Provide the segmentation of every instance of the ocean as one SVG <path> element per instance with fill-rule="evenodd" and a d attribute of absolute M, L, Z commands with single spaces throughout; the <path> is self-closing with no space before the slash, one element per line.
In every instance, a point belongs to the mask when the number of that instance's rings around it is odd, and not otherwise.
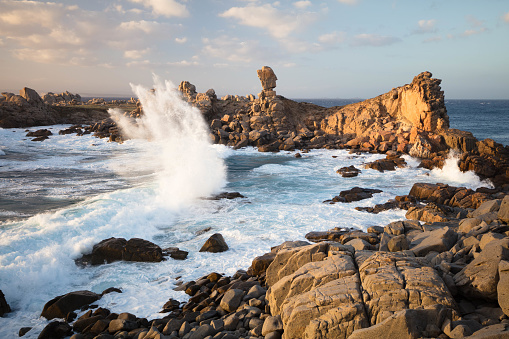
<path fill-rule="evenodd" d="M 157 83 L 157 95 L 141 87 L 135 88 L 148 114 L 142 127 L 129 131 L 136 138 L 120 144 L 90 136 L 58 135 L 58 131 L 69 126 L 51 126 L 52 136 L 43 142 L 34 142 L 26 137 L 25 129 L 0 129 L 0 287 L 13 311 L 0 320 L 0 338 L 15 338 L 21 327 L 34 327 L 25 338 L 36 338 L 48 321 L 39 317 L 45 303 L 58 295 L 78 290 L 89 290 L 99 293 L 109 287 L 121 288 L 123 292 L 107 294 L 95 304 L 115 312 L 128 312 L 150 319 L 164 316 L 158 312 L 169 298 L 187 300 L 187 295 L 173 290 L 178 279 L 187 282 L 214 271 L 232 276 L 238 269 L 247 269 L 254 258 L 286 240 L 304 240 L 306 232 L 327 230 L 336 227 L 351 227 L 364 230 L 373 225 L 383 226 L 393 221 L 403 219 L 406 211 L 392 210 L 375 215 L 355 210 L 356 206 L 371 206 L 408 193 L 414 182 L 439 182 L 475 188 L 485 185 L 472 173 L 461 173 L 452 157 L 443 169 L 431 171 L 417 167 L 419 162 L 406 155 L 407 167 L 384 173 L 365 168 L 356 178 L 343 178 L 335 171 L 344 166 L 363 168 L 363 164 L 384 157 L 376 154 L 350 154 L 345 150 L 313 150 L 296 159 L 295 152 L 259 153 L 253 148 L 236 150 L 220 145 L 210 145 L 206 127 L 198 112 L 180 101 L 169 83 Z M 190 252 L 185 262 L 171 259 L 158 263 L 119 262 L 93 267 L 79 268 L 73 260 L 90 251 L 94 244 L 109 237 L 144 238 L 164 247 L 177 247 Z M 477 138 L 491 137 L 508 145 L 508 131 L 495 131 L 496 126 L 507 126 L 509 101 L 452 101 L 446 103 L 453 128 L 472 130 Z M 322 202 L 354 186 L 380 189 L 384 192 L 359 202 L 329 205 Z M 212 233 L 222 233 L 230 249 L 222 253 L 199 253 L 200 247 Z M 203 198 L 222 191 L 239 192 L 246 198 L 214 201 Z M 477 123 L 479 116 L 485 117 L 486 125 Z M 333 106 L 345 100 L 331 100 Z M 159 107 L 166 107 L 163 115 Z"/>

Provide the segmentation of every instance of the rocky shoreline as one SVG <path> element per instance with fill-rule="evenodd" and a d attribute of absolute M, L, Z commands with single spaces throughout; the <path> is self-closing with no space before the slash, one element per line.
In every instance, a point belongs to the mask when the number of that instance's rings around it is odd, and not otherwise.
<path fill-rule="evenodd" d="M 509 148 L 488 139 L 477 141 L 471 133 L 450 129 L 440 82 L 428 72 L 420 73 L 411 83 L 369 100 L 341 107 L 325 108 L 306 103 L 299 103 L 275 94 L 276 76 L 270 67 L 263 67 L 258 73 L 263 89 L 259 96 L 217 98 L 213 89 L 201 94 L 189 82 L 182 82 L 179 87 L 182 97 L 200 110 L 210 125 L 212 141 L 238 148 L 255 145 L 262 152 L 305 150 L 316 148 L 349 149 L 353 152 L 372 152 L 386 154 L 386 158 L 367 164 L 367 168 L 389 171 L 405 165 L 402 153 L 421 159 L 421 167 L 442 167 L 450 150 L 460 153 L 459 168 L 464 171 L 471 170 L 493 183 L 493 188 L 468 189 L 435 183 L 415 184 L 409 193 L 377 206 L 356 208 L 370 214 L 395 208 L 407 210 L 406 220 L 370 227 L 366 232 L 346 228 L 306 234 L 307 241 L 289 241 L 254 259 L 250 268 L 229 277 L 213 272 L 195 281 L 182 282 L 176 289 L 189 295 L 189 301 L 184 303 L 171 299 L 161 307 L 164 318 L 147 320 L 128 313 L 116 314 L 93 305 L 106 293 L 121 293 L 121 289 L 113 288 L 98 294 L 88 291 L 75 291 L 48 301 L 40 315 L 51 321 L 40 334 L 39 338 L 173 338 L 266 338 L 507 338 L 509 332 Z M 117 260 L 160 261 L 169 256 L 183 261 L 188 254 L 175 248 L 164 250 L 146 240 L 110 238 L 96 245 L 92 253 L 83 257 L 77 264 L 94 265 Z M 91 133 L 120 143 L 126 138 L 113 120 L 88 116 L 95 122 L 87 127 L 76 125 L 60 133 Z M 54 116 L 46 113 L 57 108 L 38 100 L 38 95 L 25 88 L 21 94 L 23 107 L 35 107 L 38 116 L 54 121 Z M 346 203 L 368 198 L 380 190 L 355 187 L 323 203 Z M 210 252 L 229 250 L 221 234 L 214 234 L 202 249 Z M 0 101 L 0 122 L 5 125 L 5 107 L 17 107 L 11 96 Z M 352 166 L 339 169 L 338 174 L 346 178 L 356 176 L 361 170 Z M 143 114 L 143 108 L 138 104 L 135 109 L 124 114 L 134 120 Z M 11 311 L 0 292 L 0 315 Z M 241 198 L 241 194 L 225 193 L 215 198 Z M 20 336 L 29 332 L 31 328 L 21 328 Z M 35 132 L 34 138 L 51 137 Z M 21 117 L 19 121 L 43 121 Z M 77 319 L 77 312 L 88 311 Z"/>

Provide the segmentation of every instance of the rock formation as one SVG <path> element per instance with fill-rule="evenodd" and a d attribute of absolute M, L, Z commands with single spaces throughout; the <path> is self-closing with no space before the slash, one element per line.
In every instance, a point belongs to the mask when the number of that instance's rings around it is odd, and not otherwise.
<path fill-rule="evenodd" d="M 53 106 L 44 101 L 35 90 L 26 87 L 20 90 L 20 95 L 16 95 L 12 93 L 2 92 L 0 98 L 0 128 L 15 128 L 37 126 L 60 124 L 88 124 L 110 117 L 106 110 L 102 110 L 83 108 L 76 106 Z"/>
<path fill-rule="evenodd" d="M 267 97 L 275 97 L 277 93 L 273 90 L 276 86 L 276 82 L 277 78 L 274 72 L 271 68 L 267 66 L 263 66 L 260 70 L 257 70 L 257 73 L 262 85 L 262 91 L 259 95 L 260 99 Z"/>
<path fill-rule="evenodd" d="M 80 95 L 71 93 L 68 91 L 66 91 L 59 94 L 56 94 L 52 92 L 48 92 L 47 94 L 43 95 L 42 99 L 46 104 L 51 105 L 77 105 L 82 104 L 82 100 Z"/>
<path fill-rule="evenodd" d="M 195 86 L 184 81 L 179 87 L 185 99 L 191 104 L 201 109 L 210 125 L 212 142 L 240 148 L 253 145 L 263 152 L 272 152 L 282 150 L 291 151 L 297 149 L 324 148 L 350 148 L 356 151 L 385 153 L 408 154 L 422 159 L 422 166 L 428 168 L 441 167 L 451 149 L 463 154 L 459 165 L 462 170 L 473 170 L 483 178 L 490 178 L 498 187 L 509 183 L 509 148 L 489 140 L 479 141 L 470 133 L 449 128 L 449 121 L 444 101 L 444 94 L 440 87 L 441 80 L 433 78 L 431 72 L 424 72 L 414 77 L 410 84 L 394 88 L 390 91 L 377 97 L 360 102 L 338 107 L 326 108 L 311 104 L 289 100 L 276 94 L 274 90 L 277 78 L 270 67 L 265 66 L 257 72 L 262 85 L 262 91 L 257 100 L 253 97 L 226 96 L 218 101 L 206 93 L 195 93 Z"/>

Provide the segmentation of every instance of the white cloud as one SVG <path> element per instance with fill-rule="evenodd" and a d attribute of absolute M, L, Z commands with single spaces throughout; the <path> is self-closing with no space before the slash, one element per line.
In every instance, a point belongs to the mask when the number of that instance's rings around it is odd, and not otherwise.
<path fill-rule="evenodd" d="M 509 23 L 509 12 L 508 12 L 503 15 L 503 19 L 504 21 Z"/>
<path fill-rule="evenodd" d="M 353 5 L 357 4 L 358 0 L 339 0 L 337 1 L 344 4 Z"/>
<path fill-rule="evenodd" d="M 303 1 L 297 1 L 292 4 L 297 8 L 304 9 L 312 5 L 311 1 L 305 0 L 301 0 Z"/>
<path fill-rule="evenodd" d="M 418 28 L 413 32 L 418 34 L 431 33 L 436 32 L 436 21 L 435 19 L 431 19 L 429 20 L 419 20 L 418 23 Z"/>
<path fill-rule="evenodd" d="M 354 46 L 370 46 L 379 47 L 393 44 L 400 41 L 400 39 L 395 37 L 387 36 L 383 36 L 375 34 L 360 34 L 355 36 L 351 43 Z"/>
<path fill-rule="evenodd" d="M 227 18 L 232 18 L 238 20 L 240 24 L 247 26 L 265 29 L 274 37 L 278 39 L 282 39 L 286 38 L 292 33 L 303 28 L 316 19 L 316 15 L 313 12 L 299 13 L 298 14 L 279 10 L 272 5 L 268 4 L 257 6 L 253 4 L 250 4 L 245 7 L 233 7 L 226 11 L 220 14 L 220 17 Z"/>
<path fill-rule="evenodd" d="M 146 67 L 153 66 L 155 65 L 148 60 L 136 60 L 126 63 L 127 68 L 128 67 Z"/>
<path fill-rule="evenodd" d="M 196 66 L 200 65 L 200 63 L 196 61 L 182 60 L 183 61 L 173 62 L 168 62 L 167 64 L 171 66 Z"/>
<path fill-rule="evenodd" d="M 131 2 L 138 3 L 142 4 L 144 7 L 152 9 L 152 13 L 156 16 L 175 17 L 188 17 L 189 13 L 185 5 L 178 2 L 174 0 L 130 0 Z"/>
<path fill-rule="evenodd" d="M 321 48 L 318 44 L 313 44 L 303 40 L 294 38 L 293 37 L 289 37 L 280 41 L 279 42 L 284 49 L 286 51 L 292 54 L 297 54 L 309 52 L 313 52 Z"/>
<path fill-rule="evenodd" d="M 139 20 L 141 21 L 136 21 L 122 22 L 119 26 L 120 29 L 131 30 L 137 30 L 142 31 L 147 34 L 150 34 L 158 30 L 159 30 L 161 24 L 155 21 L 151 21 Z"/>
<path fill-rule="evenodd" d="M 182 44 L 186 43 L 188 39 L 186 38 L 188 37 L 183 37 L 181 38 L 175 38 L 175 41 L 180 44 Z"/>
<path fill-rule="evenodd" d="M 131 59 L 140 59 L 144 57 L 149 51 L 150 50 L 148 47 L 147 49 L 141 50 L 128 50 L 124 51 L 124 58 Z"/>
<path fill-rule="evenodd" d="M 482 33 L 486 31 L 486 28 L 484 27 L 482 27 L 478 29 L 471 29 L 465 30 L 462 34 L 462 36 L 466 37 Z"/>
<path fill-rule="evenodd" d="M 340 32 L 334 31 L 334 32 L 326 34 L 319 36 L 318 41 L 321 43 L 331 45 L 338 44 L 344 42 L 346 38 L 346 33 L 344 32 Z"/>
<path fill-rule="evenodd" d="M 65 50 L 53 49 L 40 49 L 24 48 L 14 50 L 13 53 L 18 59 L 22 60 L 33 61 L 39 63 L 58 63 L 68 65 L 92 65 L 96 63 L 97 59 L 89 54 L 90 53 L 84 49 L 77 50 L 72 55 Z"/>
<path fill-rule="evenodd" d="M 111 10 L 86 11 L 76 6 L 67 6 L 55 3 L 30 1 L 10 1 L 0 0 L 0 40 L 10 42 L 8 51 L 17 59 L 41 63 L 49 63 L 71 65 L 100 65 L 105 63 L 116 64 L 123 55 L 127 58 L 139 58 L 133 50 L 143 51 L 161 39 L 167 40 L 174 28 L 168 24 L 142 20 L 124 22 L 120 21 L 125 15 L 117 11 L 122 9 L 110 7 Z"/>
<path fill-rule="evenodd" d="M 261 54 L 264 49 L 260 49 L 258 41 L 243 41 L 236 38 L 231 38 L 226 36 L 222 36 L 212 40 L 208 39 L 202 39 L 205 45 L 202 51 L 207 57 L 211 57 L 236 63 L 250 63 L 258 57 L 261 57 Z"/>

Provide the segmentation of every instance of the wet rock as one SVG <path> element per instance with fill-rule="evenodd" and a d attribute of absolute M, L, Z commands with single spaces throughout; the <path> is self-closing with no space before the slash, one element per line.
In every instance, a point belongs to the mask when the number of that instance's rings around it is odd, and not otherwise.
<path fill-rule="evenodd" d="M 357 175 L 362 172 L 354 166 L 352 165 L 348 167 L 343 167 L 335 171 L 343 177 L 348 177 L 346 178 L 353 177 L 359 176 Z"/>
<path fill-rule="evenodd" d="M 21 337 L 22 337 L 32 329 L 32 327 L 23 327 L 19 329 L 18 336 Z"/>
<path fill-rule="evenodd" d="M 214 200 L 227 199 L 232 200 L 230 199 L 245 198 L 245 196 L 244 196 L 238 192 L 222 192 L 222 193 L 215 195 L 209 198 L 209 200 Z"/>
<path fill-rule="evenodd" d="M 50 130 L 46 129 L 41 129 L 33 132 L 29 132 L 25 135 L 28 137 L 47 137 L 53 135 L 53 134 Z"/>
<path fill-rule="evenodd" d="M 331 203 L 340 202 L 347 203 L 355 201 L 359 201 L 365 199 L 372 198 L 374 194 L 383 192 L 381 191 L 383 190 L 355 187 L 349 190 L 341 191 L 339 195 L 333 198 L 332 201 L 329 200 L 324 202 L 331 202 Z"/>
<path fill-rule="evenodd" d="M 342 229 L 338 230 L 320 231 L 315 231 L 307 233 L 305 236 L 306 239 L 313 242 L 318 242 L 326 240 L 335 241 L 340 241 L 342 235 L 343 235 L 349 231 Z"/>
<path fill-rule="evenodd" d="M 380 172 L 389 171 L 393 171 L 397 168 L 402 168 L 406 166 L 406 163 L 404 159 L 400 157 L 390 156 L 388 156 L 384 159 L 380 159 L 367 164 L 365 166 L 366 169 L 374 169 Z"/>
<path fill-rule="evenodd" d="M 53 321 L 48 324 L 41 332 L 38 337 L 38 339 L 58 339 L 66 337 L 72 334 L 72 329 L 70 325 L 65 322 Z"/>
<path fill-rule="evenodd" d="M 227 251 L 229 248 L 224 239 L 222 235 L 218 233 L 215 233 L 206 241 L 200 250 L 200 252 L 210 252 L 215 253 Z"/>
<path fill-rule="evenodd" d="M 169 256 L 174 259 L 179 260 L 184 260 L 187 258 L 188 254 L 188 252 L 180 249 L 176 247 L 170 247 L 163 250 L 163 255 L 165 256 Z"/>
<path fill-rule="evenodd" d="M 0 317 L 1 317 L 7 313 L 11 312 L 10 306 L 8 304 L 2 291 L 0 289 Z"/>
<path fill-rule="evenodd" d="M 55 297 L 55 298 L 47 302 L 44 306 L 41 315 L 42 316 L 49 320 L 56 318 L 65 318 L 69 312 L 71 312 L 96 301 L 100 299 L 101 295 L 86 290 L 82 291 L 71 292 L 67 294 Z"/>
<path fill-rule="evenodd" d="M 98 265 L 122 260 L 127 261 L 152 262 L 159 262 L 164 259 L 162 249 L 157 245 L 149 241 L 137 238 L 133 238 L 127 241 L 125 238 L 110 238 L 104 240 L 93 246 L 92 253 L 90 254 L 83 255 L 83 257 L 77 260 L 77 264 L 85 264 Z"/>

